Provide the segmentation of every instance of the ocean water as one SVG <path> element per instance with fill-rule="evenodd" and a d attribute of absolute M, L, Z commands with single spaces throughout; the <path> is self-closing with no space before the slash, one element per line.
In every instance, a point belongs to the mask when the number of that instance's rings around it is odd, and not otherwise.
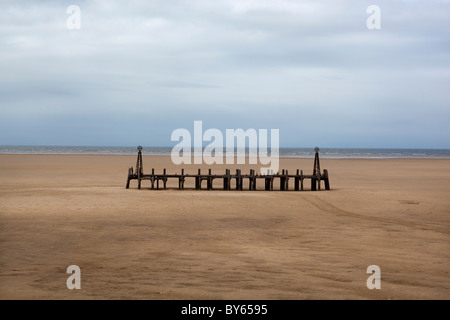
<path fill-rule="evenodd" d="M 416 158 L 445 159 L 450 158 L 450 149 L 392 149 L 370 148 L 320 148 L 320 158 L 336 159 L 355 158 L 371 158 L 375 159 L 392 158 Z M 122 146 L 0 146 L 0 154 L 90 154 L 113 155 L 136 155 L 137 151 L 136 147 Z M 308 158 L 314 158 L 314 148 L 279 148 L 279 157 Z M 173 147 L 149 147 L 143 146 L 143 155 L 170 155 Z"/>

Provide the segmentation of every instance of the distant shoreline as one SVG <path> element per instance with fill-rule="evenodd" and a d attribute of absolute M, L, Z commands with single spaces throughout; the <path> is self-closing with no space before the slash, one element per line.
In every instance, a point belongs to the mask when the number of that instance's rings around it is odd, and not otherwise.
<path fill-rule="evenodd" d="M 380 148 L 320 148 L 320 157 L 324 159 L 409 159 L 450 159 L 450 149 L 402 149 Z M 119 146 L 115 147 L 89 146 L 0 146 L 0 154 L 21 155 L 34 155 L 32 154 L 48 155 L 137 155 L 136 147 L 123 147 Z M 313 148 L 279 148 L 279 158 L 288 158 L 309 159 L 314 157 L 314 153 Z M 170 156 L 172 147 L 144 147 L 143 151 L 143 155 L 148 156 Z"/>
<path fill-rule="evenodd" d="M 0 153 L 0 157 L 32 156 L 41 157 L 65 156 L 82 157 L 135 157 L 137 154 L 98 154 L 90 153 L 92 154 L 74 153 L 65 153 L 43 154 L 33 153 L 35 154 L 27 153 L 20 154 L 18 153 Z M 340 161 L 347 160 L 359 160 L 363 161 L 376 160 L 419 160 L 428 160 L 432 161 L 437 160 L 450 160 L 450 157 L 408 157 L 381 157 L 377 158 L 373 157 L 363 157 L 359 158 L 355 157 L 337 158 L 325 157 L 321 156 L 321 159 L 326 160 Z M 293 160 L 313 160 L 315 156 L 307 157 L 280 156 L 280 159 Z M 143 154 L 144 159 L 148 157 L 166 158 L 170 158 L 170 155 L 156 154 Z M 217 166 L 222 166 L 226 164 L 213 164 L 212 167 Z M 181 167 L 182 165 L 176 165 Z M 191 167 L 194 164 L 190 164 Z"/>

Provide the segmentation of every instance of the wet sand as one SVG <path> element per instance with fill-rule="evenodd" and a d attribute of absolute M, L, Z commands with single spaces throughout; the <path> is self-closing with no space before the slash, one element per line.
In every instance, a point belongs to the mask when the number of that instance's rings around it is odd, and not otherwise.
<path fill-rule="evenodd" d="M 136 156 L 68 155 L 0 155 L 0 299 L 450 299 L 450 160 L 422 159 L 371 159 L 321 160 L 321 167 L 329 170 L 331 191 L 301 192 L 235 191 L 149 190 L 150 182 L 144 181 L 143 190 L 137 190 L 137 182 L 133 181 L 129 190 L 125 189 L 128 168 L 136 163 Z M 179 172 L 181 168 L 172 164 L 169 157 L 144 156 L 144 171 L 168 169 Z M 281 159 L 280 168 L 293 172 L 298 168 L 311 173 L 314 159 Z M 69 290 L 66 286 L 68 265 L 78 265 L 81 269 L 81 290 Z M 381 290 L 368 290 L 366 268 L 377 264 L 381 270 Z M 215 172 L 241 167 L 244 173 L 257 166 L 242 165 L 214 166 Z M 198 166 L 183 166 L 195 173 Z M 175 181 L 168 186 L 177 186 Z"/>

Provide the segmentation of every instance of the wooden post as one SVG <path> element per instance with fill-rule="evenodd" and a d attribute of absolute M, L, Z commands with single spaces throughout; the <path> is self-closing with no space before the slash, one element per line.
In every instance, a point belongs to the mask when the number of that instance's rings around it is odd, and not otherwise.
<path fill-rule="evenodd" d="M 225 175 L 223 179 L 223 190 L 230 190 L 230 170 L 228 169 L 226 169 Z"/>
<path fill-rule="evenodd" d="M 138 154 L 136 166 L 136 170 L 138 182 L 138 189 L 141 189 L 141 176 L 143 175 L 143 171 L 142 154 L 142 147 L 140 146 L 138 146 L 137 151 L 138 149 Z"/>
<path fill-rule="evenodd" d="M 285 190 L 285 171 L 283 168 L 282 173 L 280 176 L 280 190 L 283 191 Z"/>
<path fill-rule="evenodd" d="M 326 190 L 330 190 L 330 186 L 329 181 L 328 173 L 327 169 L 324 169 L 324 176 L 325 188 Z"/>
<path fill-rule="evenodd" d="M 289 174 L 287 168 L 286 170 L 286 176 L 285 181 L 284 179 L 286 185 L 285 190 L 288 191 L 289 189 Z"/>
<path fill-rule="evenodd" d="M 212 171 L 210 168 L 208 172 L 207 183 L 207 190 L 212 190 Z"/>
<path fill-rule="evenodd" d="M 301 172 L 300 178 L 301 184 L 301 191 L 305 190 L 304 189 L 303 182 L 304 177 L 303 179 L 303 170 L 299 171 Z"/>
<path fill-rule="evenodd" d="M 181 176 L 179 178 L 179 189 L 183 190 L 184 188 L 184 178 L 185 180 L 184 173 L 184 167 L 181 171 Z"/>
<path fill-rule="evenodd" d="M 236 190 L 243 190 L 242 186 L 243 178 L 241 176 L 241 171 L 242 170 L 238 169 L 236 171 L 237 178 L 236 176 Z"/>
<path fill-rule="evenodd" d="M 164 167 L 163 176 L 163 181 L 164 189 L 166 189 L 166 185 L 167 179 L 166 174 L 166 170 Z"/>
<path fill-rule="evenodd" d="M 151 188 L 154 189 L 155 176 L 154 169 L 153 167 L 152 169 L 151 184 Z"/>
<path fill-rule="evenodd" d="M 223 190 L 227 190 L 227 183 L 228 169 L 227 170 L 226 168 L 225 173 L 223 180 Z"/>
<path fill-rule="evenodd" d="M 319 190 L 320 192 L 321 188 L 321 177 L 320 170 L 319 172 L 316 179 L 317 183 L 317 190 Z"/>
<path fill-rule="evenodd" d="M 141 172 L 139 169 L 137 172 L 138 185 L 138 189 L 141 189 Z"/>
<path fill-rule="evenodd" d="M 249 184 L 249 190 L 254 190 L 254 185 L 255 175 L 255 171 L 254 169 L 250 169 Z"/>
<path fill-rule="evenodd" d="M 317 185 L 317 181 L 318 183 L 318 187 L 320 191 L 320 167 L 319 152 L 319 148 L 317 147 L 313 150 L 315 150 L 315 155 L 313 172 L 311 182 L 311 189 L 312 191 L 316 191 Z"/>
<path fill-rule="evenodd" d="M 133 175 L 133 168 L 131 168 L 133 167 L 129 168 L 128 172 L 128 176 L 126 185 L 126 189 L 129 189 L 130 181 Z"/>
<path fill-rule="evenodd" d="M 294 190 L 297 191 L 299 190 L 299 169 L 297 169 L 294 181 Z"/>
<path fill-rule="evenodd" d="M 198 169 L 198 175 L 195 179 L 195 186 L 196 190 L 202 189 L 201 188 L 201 179 L 200 177 L 201 173 L 201 169 Z"/>

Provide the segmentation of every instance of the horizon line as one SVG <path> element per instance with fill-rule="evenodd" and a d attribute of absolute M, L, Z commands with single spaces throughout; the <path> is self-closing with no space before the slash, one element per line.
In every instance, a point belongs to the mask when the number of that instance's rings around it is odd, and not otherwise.
<path fill-rule="evenodd" d="M 0 147 L 88 147 L 93 148 L 97 147 L 104 148 L 138 148 L 136 147 L 141 146 L 144 148 L 172 148 L 175 146 L 171 146 L 153 145 L 154 146 L 147 145 L 92 145 L 70 144 L 66 145 L 56 144 L 32 144 L 28 145 L 24 144 L 0 144 Z M 405 150 L 450 150 L 450 148 L 444 148 L 416 147 L 326 147 L 328 146 L 322 147 L 319 146 L 320 149 L 373 149 L 396 150 L 400 149 Z M 294 146 L 280 146 L 279 149 L 310 149 L 310 148 L 314 150 L 315 146 L 302 147 Z M 209 144 L 205 144 L 202 148 L 206 147 Z M 190 148 L 194 151 L 194 146 Z M 246 150 L 250 148 L 247 145 Z M 226 149 L 226 145 L 222 148 Z M 237 149 L 237 147 L 234 148 Z M 270 147 L 267 148 L 270 149 Z"/>

